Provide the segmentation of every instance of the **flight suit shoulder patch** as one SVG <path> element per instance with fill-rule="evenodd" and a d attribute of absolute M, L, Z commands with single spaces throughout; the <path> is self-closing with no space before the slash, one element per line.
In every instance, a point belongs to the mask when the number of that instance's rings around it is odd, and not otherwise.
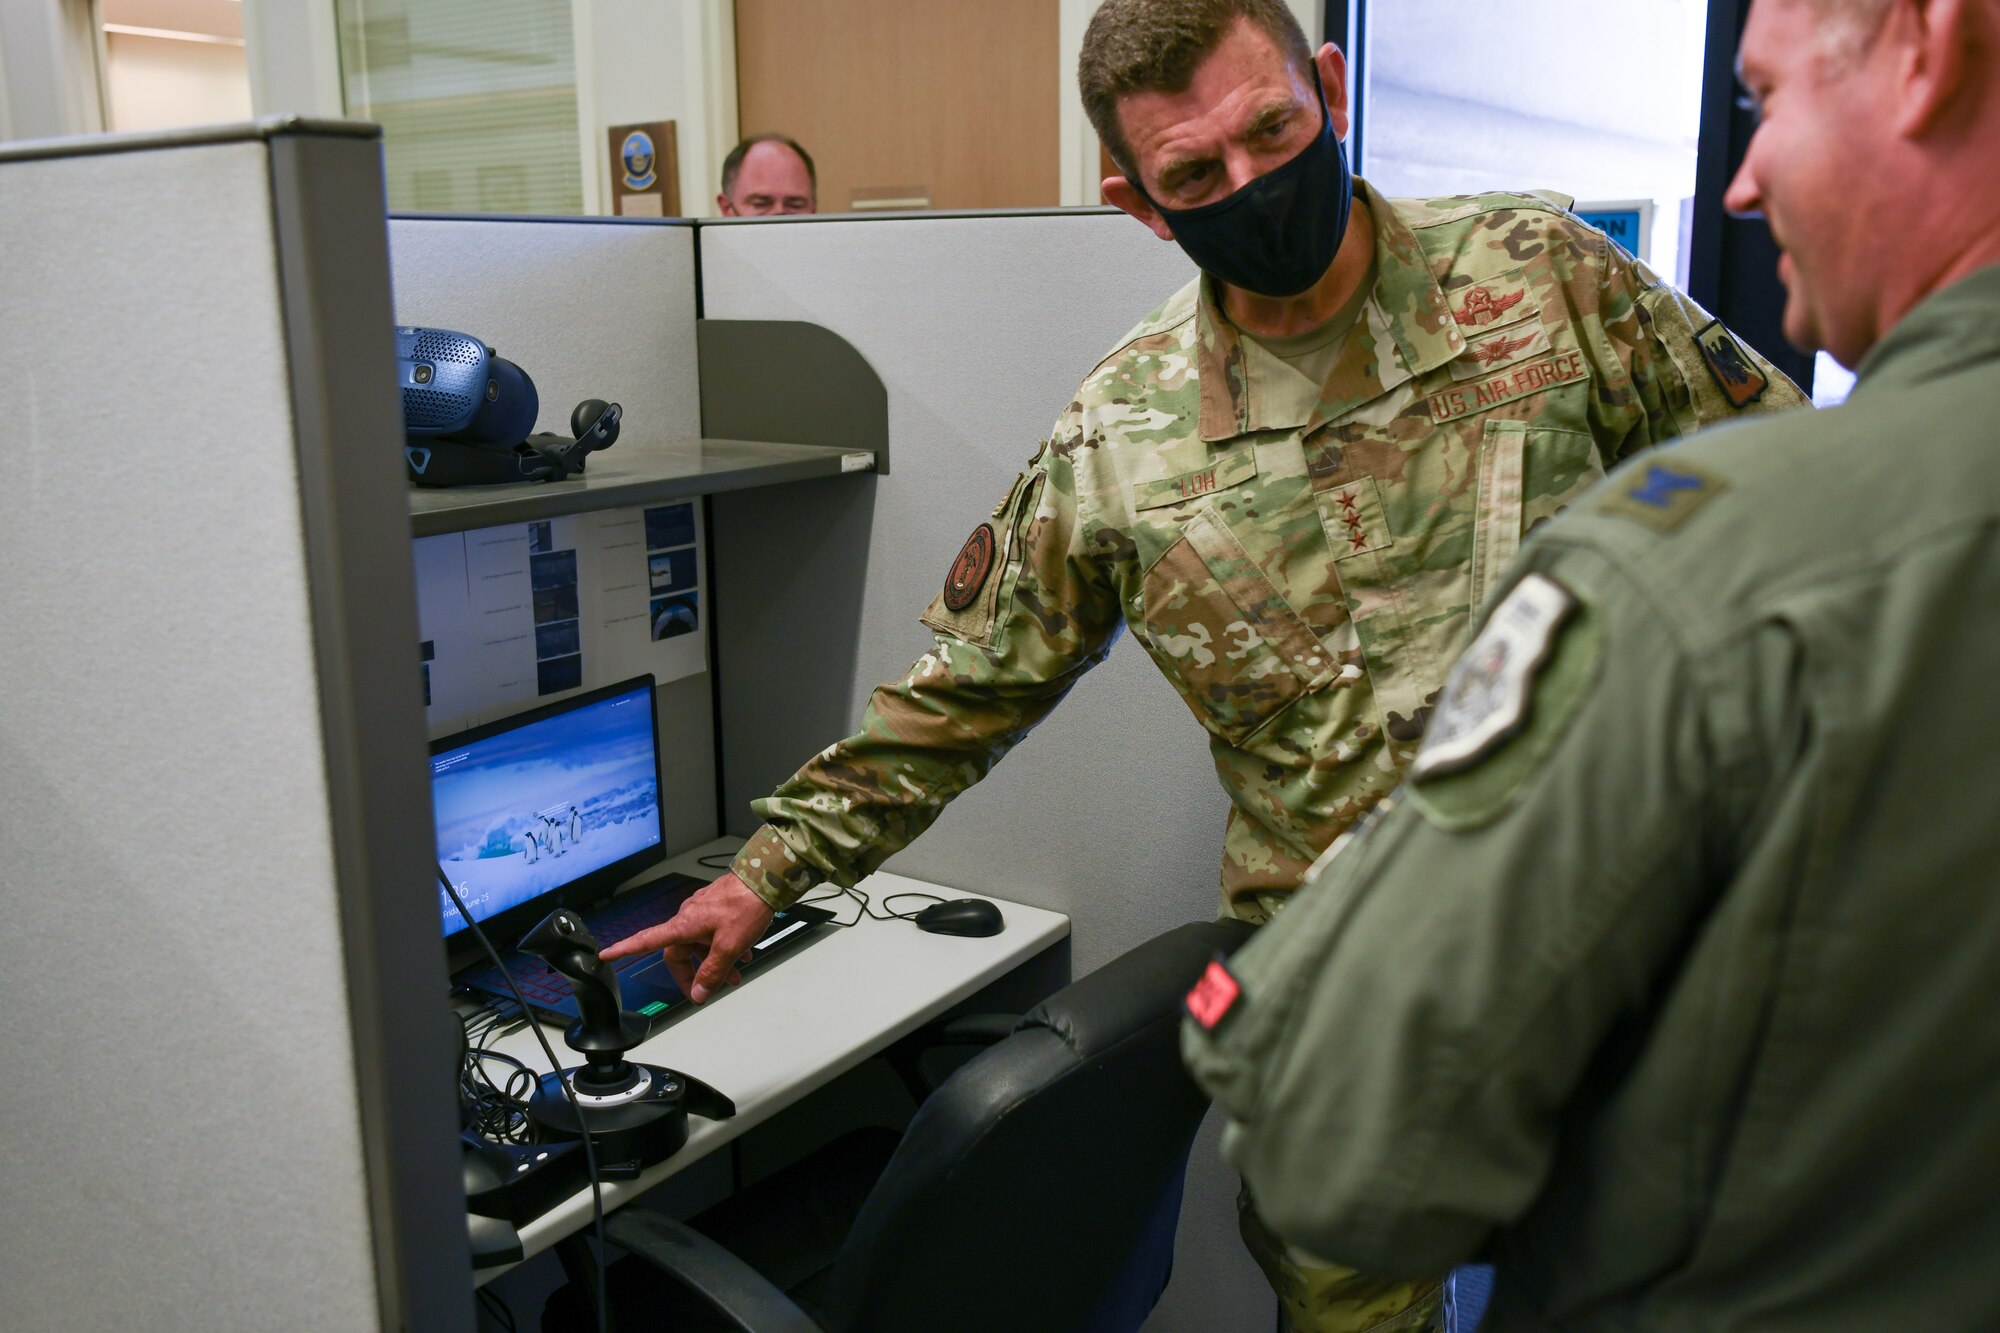
<path fill-rule="evenodd" d="M 1732 406 L 1739 410 L 1760 399 L 1769 385 L 1768 379 L 1729 329 L 1718 320 L 1712 320 L 1695 333 L 1695 341 L 1709 372 Z"/>
<path fill-rule="evenodd" d="M 1409 796 L 1427 820 L 1450 831 L 1480 827 L 1500 817 L 1551 751 L 1594 684 L 1602 638 L 1596 620 L 1570 591 L 1547 575 L 1534 572 L 1515 585 L 1450 672 L 1410 773 Z"/>
<path fill-rule="evenodd" d="M 1663 533 L 1673 533 L 1706 504 L 1727 489 L 1727 482 L 1689 462 L 1657 456 L 1639 461 L 1607 492 L 1600 504 L 1604 512 L 1641 523 Z"/>

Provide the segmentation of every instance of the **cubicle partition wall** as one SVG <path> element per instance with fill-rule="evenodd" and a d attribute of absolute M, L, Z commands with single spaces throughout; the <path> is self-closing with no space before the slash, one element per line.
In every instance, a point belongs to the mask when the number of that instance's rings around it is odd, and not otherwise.
<path fill-rule="evenodd" d="M 530 372 L 541 398 L 537 430 L 567 434 L 571 408 L 585 397 L 615 398 L 623 404 L 635 435 L 677 439 L 698 434 L 699 412 L 695 342 L 694 225 L 601 219 L 529 219 L 397 216 L 388 223 L 396 317 L 399 324 L 436 325 L 473 334 Z"/>
<path fill-rule="evenodd" d="M 699 233 L 705 318 L 805 320 L 833 330 L 861 352 L 887 387 L 892 472 L 861 488 L 834 479 L 714 497 L 722 757 L 728 831 L 750 832 L 749 800 L 767 792 L 819 747 L 853 730 L 871 687 L 905 672 L 932 637 L 918 621 L 963 543 L 1039 447 L 1083 377 L 1139 319 L 1193 276 L 1182 253 L 1116 212 L 1076 212 L 702 224 Z M 1140 648 L 1123 640 L 1044 725 L 888 867 L 905 875 L 1056 909 L 1071 916 L 1074 968 L 1079 975 L 1174 924 L 1215 914 L 1225 799 L 1207 755 L 1206 734 Z M 1254 1326 L 1268 1317 L 1271 1298 L 1235 1235 L 1234 1176 L 1218 1159 L 1213 1123 L 1196 1147 L 1172 1285 L 1149 1326 L 1163 1330 Z M 785 391 L 785 367 L 772 366 L 772 393 Z"/>
<path fill-rule="evenodd" d="M 691 441 L 701 434 L 695 335 L 696 291 L 693 226 L 685 223 L 644 223 L 609 220 L 395 217 L 388 225 L 397 323 L 449 328 L 478 337 L 530 373 L 541 399 L 537 430 L 569 435 L 571 410 L 586 397 L 619 402 L 625 411 L 618 453 L 601 455 L 599 465 L 618 463 L 646 442 Z M 657 700 L 667 800 L 665 842 L 670 854 L 714 838 L 718 825 L 714 771 L 714 719 L 710 676 L 703 672 L 662 683 Z"/>
<path fill-rule="evenodd" d="M 470 1328 L 465 1231 L 452 1155 L 452 1097 L 418 690 L 409 647 L 415 624 L 397 437 L 379 151 L 368 127 L 273 123 L 193 134 L 12 145 L 0 155 L 0 397 L 11 426 L 0 629 L 0 881 L 6 885 L 6 1078 L 0 1081 L 0 1326 L 9 1329 Z"/>

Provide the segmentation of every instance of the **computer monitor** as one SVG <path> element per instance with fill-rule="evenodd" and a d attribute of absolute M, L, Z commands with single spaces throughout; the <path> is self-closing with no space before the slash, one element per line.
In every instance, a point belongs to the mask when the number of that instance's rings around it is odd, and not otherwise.
<path fill-rule="evenodd" d="M 559 905 L 577 909 L 606 896 L 621 882 L 663 859 L 662 790 L 653 679 L 650 674 L 433 741 L 431 763 L 438 861 L 472 914 L 496 941 L 510 939 Z M 446 940 L 462 935 L 468 924 L 440 886 L 438 893 Z"/>

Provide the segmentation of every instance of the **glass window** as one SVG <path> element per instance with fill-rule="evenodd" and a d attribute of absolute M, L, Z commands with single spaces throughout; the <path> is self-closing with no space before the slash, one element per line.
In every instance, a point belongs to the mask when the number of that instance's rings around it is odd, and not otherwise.
<path fill-rule="evenodd" d="M 343 93 L 348 114 L 382 124 L 389 205 L 394 210 L 577 214 L 584 209 L 570 0 L 334 0 L 341 46 Z"/>
<path fill-rule="evenodd" d="M 1364 175 L 1389 196 L 1427 196 L 1540 188 L 1576 197 L 1580 212 L 1592 204 L 1651 200 L 1650 234 L 1626 245 L 1668 279 L 1681 280 L 1684 204 L 1693 198 L 1706 18 L 1706 0 L 1511 0 L 1504 4 L 1469 5 L 1460 0 L 1395 0 L 1370 6 Z"/>
<path fill-rule="evenodd" d="M 1856 379 L 1853 372 L 1843 367 L 1823 350 L 1815 355 L 1815 366 L 1812 384 L 1812 397 L 1816 407 L 1836 406 L 1844 402 L 1851 391 Z"/>

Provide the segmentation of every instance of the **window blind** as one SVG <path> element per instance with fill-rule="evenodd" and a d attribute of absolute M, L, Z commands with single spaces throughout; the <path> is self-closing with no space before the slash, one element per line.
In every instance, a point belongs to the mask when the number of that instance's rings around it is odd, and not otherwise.
<path fill-rule="evenodd" d="M 389 204 L 394 210 L 511 213 L 580 214 L 583 206 L 570 0 L 333 0 L 340 37 L 344 99 L 348 114 L 382 124 Z"/>

